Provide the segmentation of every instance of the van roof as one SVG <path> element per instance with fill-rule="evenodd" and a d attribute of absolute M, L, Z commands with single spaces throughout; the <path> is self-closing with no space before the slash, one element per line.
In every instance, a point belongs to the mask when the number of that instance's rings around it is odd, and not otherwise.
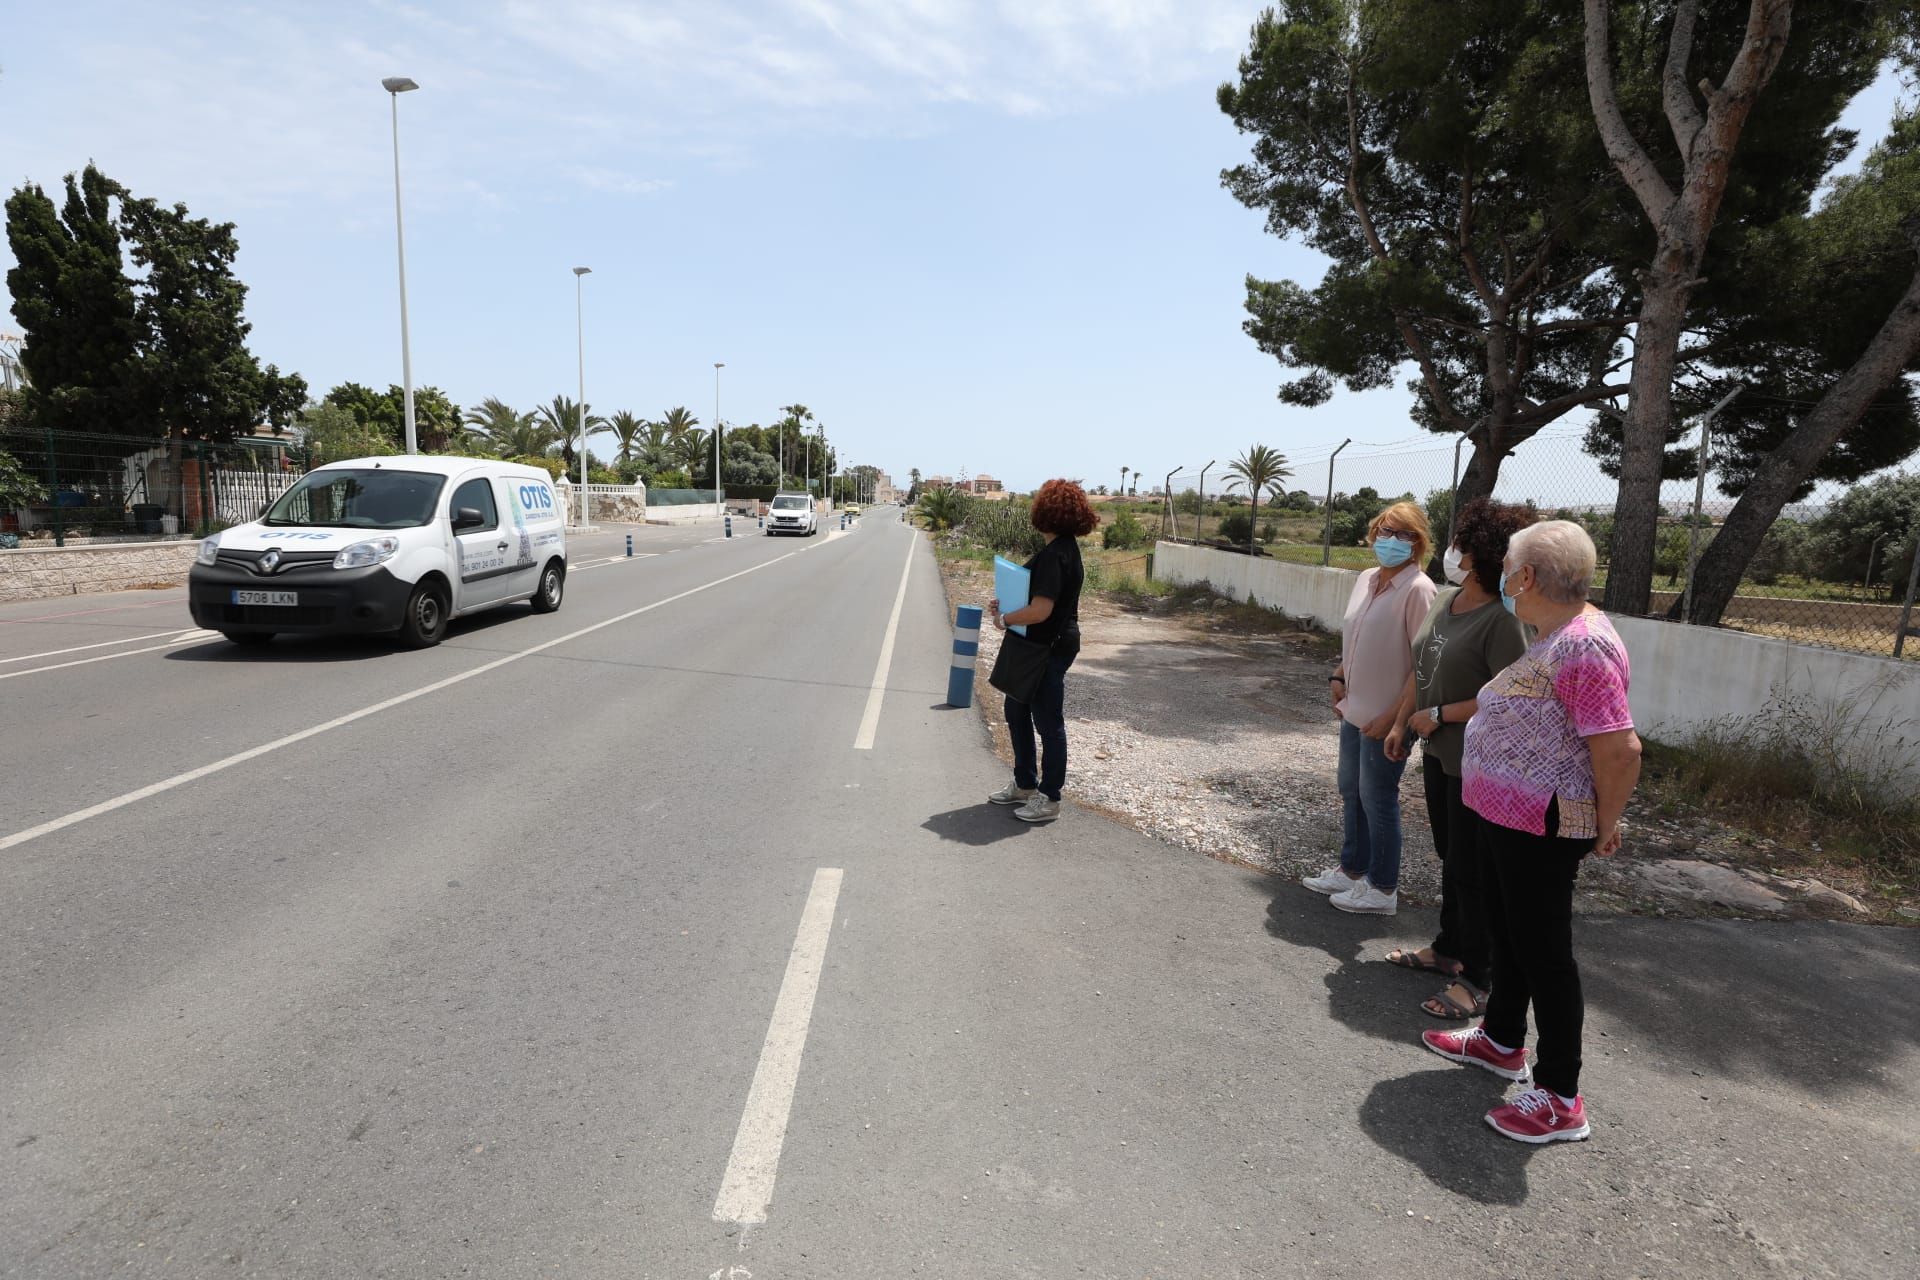
<path fill-rule="evenodd" d="M 484 468 L 491 472 L 526 477 L 537 477 L 553 483 L 553 478 L 543 469 L 495 459 L 410 455 L 390 455 L 338 461 L 326 464 L 314 471 L 378 469 L 440 475 L 450 477 L 466 473 L 477 468 Z"/>

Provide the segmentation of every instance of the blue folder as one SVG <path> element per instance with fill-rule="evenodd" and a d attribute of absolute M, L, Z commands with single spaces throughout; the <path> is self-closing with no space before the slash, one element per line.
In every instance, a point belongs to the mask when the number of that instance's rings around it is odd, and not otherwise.
<path fill-rule="evenodd" d="M 1003 614 L 1014 612 L 1030 604 L 1030 571 L 997 555 L 994 563 L 995 591 Z M 1008 629 L 1024 636 L 1028 632 L 1025 625 L 1014 625 Z"/>

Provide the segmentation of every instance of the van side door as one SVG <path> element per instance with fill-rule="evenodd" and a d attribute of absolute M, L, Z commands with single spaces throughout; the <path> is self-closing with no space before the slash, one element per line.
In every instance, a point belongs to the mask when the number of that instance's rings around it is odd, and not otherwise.
<path fill-rule="evenodd" d="M 511 532 L 502 522 L 492 479 L 483 475 L 461 481 L 449 501 L 448 518 L 452 527 L 459 578 L 455 608 L 463 612 L 507 598 L 513 570 Z M 461 512 L 478 513 L 479 522 L 461 528 Z"/>
<path fill-rule="evenodd" d="M 510 544 L 506 552 L 512 570 L 505 578 L 502 599 L 531 598 L 536 590 L 543 561 L 532 525 L 539 525 L 545 513 L 536 507 L 530 511 L 521 495 L 536 499 L 542 496 L 540 491 L 511 475 L 499 475 L 495 479 L 501 511 L 508 516 L 502 523 L 503 536 Z"/>

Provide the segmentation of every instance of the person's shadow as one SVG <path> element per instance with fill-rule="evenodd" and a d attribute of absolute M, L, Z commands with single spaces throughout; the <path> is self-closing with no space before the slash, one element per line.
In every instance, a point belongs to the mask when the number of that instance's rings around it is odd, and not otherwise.
<path fill-rule="evenodd" d="M 1507 1083 L 1479 1069 L 1435 1060 L 1436 1068 L 1376 1083 L 1358 1111 L 1360 1127 L 1378 1147 L 1416 1166 L 1436 1186 L 1486 1205 L 1520 1205 L 1528 1197 L 1527 1164 L 1536 1148 L 1499 1136 L 1479 1118 L 1501 1102 Z"/>
<path fill-rule="evenodd" d="M 1015 819 L 1010 808 L 982 803 L 931 815 L 921 826 L 944 840 L 975 846 L 984 846 L 1026 834 L 1031 828 L 1030 824 Z"/>

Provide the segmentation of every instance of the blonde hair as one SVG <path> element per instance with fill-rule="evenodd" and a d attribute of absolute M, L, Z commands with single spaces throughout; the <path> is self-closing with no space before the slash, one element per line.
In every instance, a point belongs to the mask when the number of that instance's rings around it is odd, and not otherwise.
<path fill-rule="evenodd" d="M 1507 558 L 1514 567 L 1530 566 L 1534 569 L 1536 586 L 1550 600 L 1562 604 L 1587 601 L 1597 566 L 1597 552 L 1591 537 L 1581 525 L 1567 520 L 1553 520 L 1530 525 L 1515 532 L 1509 540 Z"/>
<path fill-rule="evenodd" d="M 1370 521 L 1367 528 L 1367 537 L 1370 542 L 1382 524 L 1391 521 L 1395 527 L 1407 530 L 1414 535 L 1414 551 L 1409 563 L 1420 563 L 1428 557 L 1431 546 L 1430 526 L 1423 510 L 1412 501 L 1401 501 L 1388 506 Z"/>

